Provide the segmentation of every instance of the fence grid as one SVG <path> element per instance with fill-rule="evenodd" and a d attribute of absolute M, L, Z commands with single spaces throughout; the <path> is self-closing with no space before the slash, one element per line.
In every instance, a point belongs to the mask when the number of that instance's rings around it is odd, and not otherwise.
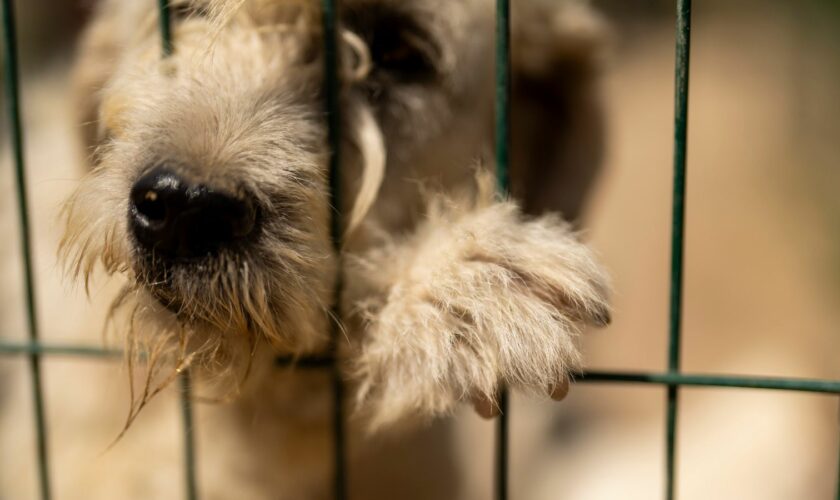
<path fill-rule="evenodd" d="M 681 328 L 684 249 L 689 67 L 692 0 L 676 0 L 675 98 L 671 261 L 667 372 L 590 371 L 576 374 L 577 382 L 659 385 L 666 388 L 665 498 L 675 498 L 679 388 L 683 386 L 796 391 L 840 396 L 840 381 L 798 378 L 690 374 L 680 371 Z M 2 0 L 4 76 L 20 225 L 28 334 L 28 342 L 0 341 L 0 356 L 26 356 L 29 361 L 36 433 L 36 449 L 40 498 L 51 499 L 45 407 L 40 365 L 41 356 L 66 356 L 78 358 L 119 358 L 121 351 L 81 345 L 47 344 L 40 342 L 37 320 L 20 104 L 18 56 L 13 0 Z M 331 203 L 333 208 L 332 236 L 336 249 L 340 249 L 340 117 L 337 37 L 338 13 L 337 0 L 321 0 L 325 41 L 325 105 L 331 151 L 330 166 Z M 509 193 L 510 95 L 510 0 L 496 0 L 496 157 L 498 190 L 502 197 Z M 337 500 L 346 499 L 346 468 L 344 435 L 343 386 L 338 367 L 336 347 L 338 324 L 336 319 L 332 351 L 327 355 L 294 360 L 288 357 L 278 358 L 278 366 L 293 363 L 300 368 L 331 369 L 334 389 L 334 493 Z M 189 373 L 184 371 L 179 378 L 184 439 L 184 459 L 185 499 L 199 499 L 196 476 L 196 456 Z M 508 499 L 508 430 L 510 411 L 508 390 L 502 387 L 499 404 L 501 412 L 496 426 L 495 477 L 495 499 Z M 168 57 L 174 50 L 168 0 L 158 0 L 162 57 Z M 840 456 L 838 452 L 837 499 L 840 500 Z M 336 289 L 336 299 L 341 291 L 340 282 Z"/>

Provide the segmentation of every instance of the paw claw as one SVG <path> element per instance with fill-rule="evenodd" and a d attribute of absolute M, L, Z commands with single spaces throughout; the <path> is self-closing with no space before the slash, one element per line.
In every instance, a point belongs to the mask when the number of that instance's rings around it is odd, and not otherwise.
<path fill-rule="evenodd" d="M 500 416 L 500 409 L 495 398 L 491 399 L 483 395 L 472 397 L 472 402 L 474 409 L 478 415 L 485 419 L 491 419 Z"/>
<path fill-rule="evenodd" d="M 608 308 L 604 308 L 595 312 L 592 317 L 592 320 L 595 326 L 601 327 L 605 327 L 609 325 L 612 321 L 612 316 L 610 311 Z"/>
<path fill-rule="evenodd" d="M 570 387 L 569 378 L 564 379 L 552 389 L 550 396 L 555 401 L 562 401 L 568 394 Z"/>

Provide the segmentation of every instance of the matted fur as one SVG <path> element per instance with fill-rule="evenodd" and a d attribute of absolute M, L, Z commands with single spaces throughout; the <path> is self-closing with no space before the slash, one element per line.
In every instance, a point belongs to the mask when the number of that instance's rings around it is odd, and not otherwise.
<path fill-rule="evenodd" d="M 340 362 L 352 385 L 357 412 L 369 430 L 449 414 L 459 401 L 493 400 L 504 384 L 545 395 L 568 382 L 569 373 L 582 365 L 574 339 L 584 325 L 608 322 L 607 279 L 590 252 L 559 215 L 524 215 L 516 202 L 494 197 L 492 175 L 475 172 L 475 164 L 491 150 L 493 12 L 491 0 L 448 1 L 346 0 L 341 20 L 342 206 L 345 239 L 340 259 L 331 245 L 327 137 L 322 94 L 323 64 L 319 4 L 308 0 L 185 1 L 175 4 L 175 54 L 162 61 L 153 14 L 133 0 L 103 0 L 83 43 L 76 80 L 93 168 L 65 206 L 66 232 L 61 251 L 70 275 L 88 282 L 98 266 L 128 279 L 112 308 L 112 330 L 125 336 L 130 365 L 143 363 L 147 372 L 136 385 L 128 424 L 151 397 L 183 370 L 193 366 L 207 395 L 218 399 L 243 392 L 242 412 L 254 405 L 274 415 L 277 431 L 295 425 L 271 400 L 279 394 L 302 394 L 294 377 L 284 377 L 287 389 L 272 384 L 274 355 L 322 352 L 328 348 L 334 287 L 341 272 L 344 285 L 339 306 L 343 327 L 337 343 Z M 194 261 L 169 264 L 137 245 L 128 226 L 129 193 L 135 180 L 149 169 L 163 164 L 192 179 L 252 200 L 262 209 L 258 231 L 246 243 Z M 590 88 L 601 26 L 584 2 L 569 0 L 554 4 L 533 0 L 516 7 L 514 18 L 526 21 L 550 12 L 549 22 L 523 42 L 536 49 L 535 36 L 543 39 L 545 56 L 514 64 L 514 73 L 532 79 L 561 79 L 568 88 Z M 575 173 L 573 177 L 555 176 L 551 182 L 577 182 L 573 201 L 558 197 L 557 204 L 576 213 L 598 165 L 567 164 L 552 154 L 552 161 L 532 168 Z M 554 101 L 558 111 L 545 126 L 550 131 L 561 120 L 569 132 L 585 112 Z M 404 50 L 417 51 L 407 67 L 389 67 L 389 57 L 404 57 Z M 532 193 L 517 181 L 530 166 L 514 169 L 516 193 L 527 200 Z M 514 138 L 514 150 L 555 145 Z M 567 74 L 545 70 L 553 63 L 587 69 Z M 383 38 L 399 45 L 394 56 L 381 44 Z M 290 450 L 264 450 L 276 460 Z M 586 152 L 598 140 L 572 145 Z M 515 26 L 515 44 L 525 31 Z"/>

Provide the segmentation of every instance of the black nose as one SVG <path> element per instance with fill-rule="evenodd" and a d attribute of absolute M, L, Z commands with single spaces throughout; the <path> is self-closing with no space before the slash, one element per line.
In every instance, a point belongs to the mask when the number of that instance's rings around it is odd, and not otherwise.
<path fill-rule="evenodd" d="M 156 255 L 172 258 L 193 258 L 211 254 L 224 245 L 237 241 L 251 234 L 254 229 L 256 217 L 254 206 L 248 199 L 213 189 L 209 186 L 190 182 L 170 169 L 159 167 L 151 170 L 138 179 L 132 188 L 130 196 L 129 223 L 139 244 Z"/>

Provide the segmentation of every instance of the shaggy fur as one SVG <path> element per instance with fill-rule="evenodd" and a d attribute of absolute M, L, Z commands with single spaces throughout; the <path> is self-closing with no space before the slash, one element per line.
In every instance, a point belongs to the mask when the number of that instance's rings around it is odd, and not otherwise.
<path fill-rule="evenodd" d="M 605 278 L 586 247 L 582 246 L 558 217 L 550 215 L 526 221 L 514 203 L 493 201 L 491 182 L 484 182 L 476 201 L 434 200 L 425 219 L 412 234 L 367 252 L 348 271 L 349 283 L 365 283 L 374 287 L 366 293 L 352 288 L 351 294 L 366 297 L 358 302 L 364 322 L 364 336 L 357 356 L 353 358 L 356 378 L 362 382 L 357 396 L 360 409 L 368 405 L 374 427 L 414 417 L 431 417 L 449 412 L 456 401 L 471 397 L 493 401 L 500 384 L 528 389 L 539 394 L 551 394 L 573 370 L 581 368 L 581 360 L 573 340 L 582 322 L 604 325 L 610 320 L 605 300 Z"/>
<path fill-rule="evenodd" d="M 290 464 L 287 433 L 303 425 L 313 435 L 326 415 L 310 408 L 320 408 L 329 384 L 312 389 L 316 375 L 272 374 L 275 355 L 315 353 L 328 349 L 333 291 L 341 272 L 339 353 L 364 427 L 374 430 L 448 414 L 459 401 L 493 401 L 502 384 L 540 394 L 557 393 L 582 361 L 573 339 L 585 324 L 605 325 L 609 320 L 606 279 L 590 252 L 557 214 L 540 215 L 541 211 L 561 209 L 575 219 L 598 166 L 600 131 L 593 79 L 604 29 L 584 1 L 515 1 L 514 24 L 515 131 L 521 126 L 541 133 L 514 135 L 514 192 L 532 215 L 524 215 L 517 203 L 492 196 L 491 162 L 493 9 L 491 0 L 350 0 L 342 2 L 341 59 L 343 249 L 338 257 L 331 244 L 321 33 L 317 2 L 304 0 L 187 1 L 175 5 L 175 54 L 162 61 L 154 11 L 134 0 L 103 0 L 83 43 L 77 75 L 81 114 L 94 168 L 65 206 L 66 233 L 61 251 L 71 275 L 88 282 L 100 262 L 108 274 L 123 274 L 128 282 L 112 308 L 113 331 L 126 337 L 130 363 L 145 354 L 146 377 L 139 381 L 129 419 L 179 371 L 192 367 L 213 399 L 239 394 L 226 433 L 248 433 L 242 445 L 255 465 L 307 467 L 315 479 L 326 465 Z M 197 182 L 253 199 L 261 211 L 258 233 L 245 244 L 190 262 L 166 264 L 137 245 L 128 227 L 129 190 L 143 172 L 162 164 Z M 316 497 L 324 485 L 317 478 L 293 494 Z M 264 494 L 285 491 L 266 470 Z M 258 427 L 252 419 L 255 411 L 264 419 Z"/>

